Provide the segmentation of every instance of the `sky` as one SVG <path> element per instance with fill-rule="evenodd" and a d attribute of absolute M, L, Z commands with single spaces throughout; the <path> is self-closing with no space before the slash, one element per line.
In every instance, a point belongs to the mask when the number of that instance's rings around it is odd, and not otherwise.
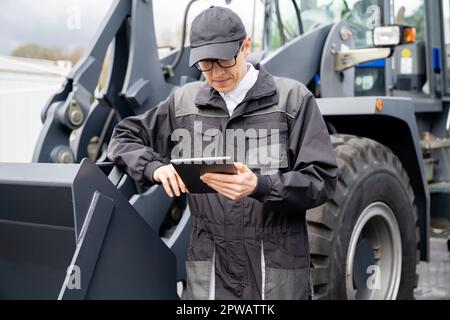
<path fill-rule="evenodd" d="M 80 46 L 87 47 L 94 36 L 108 10 L 116 0 L 0 0 L 0 55 L 9 55 L 13 49 L 20 45 L 33 43 L 49 47 L 57 47 L 67 51 L 71 51 Z M 185 7 L 190 0 L 154 0 L 155 20 L 157 35 L 173 38 L 170 44 L 178 46 L 178 42 L 174 38 L 181 28 Z M 229 7 L 240 15 L 250 33 L 252 21 L 254 0 L 234 0 Z M 190 21 L 204 9 L 211 5 L 225 5 L 225 0 L 201 0 L 193 4 L 189 16 Z M 259 18 L 263 16 L 263 7 L 260 0 L 256 0 Z M 258 23 L 262 26 L 262 19 Z"/>
<path fill-rule="evenodd" d="M 117 0 L 0 0 L 0 55 L 9 55 L 11 51 L 19 45 L 34 43 L 49 47 L 57 47 L 67 51 L 71 51 L 81 46 L 87 47 L 94 36 L 102 20 L 113 3 Z M 161 45 L 170 45 L 178 47 L 182 21 L 185 7 L 190 0 L 153 0 L 154 5 L 156 32 Z M 263 6 L 260 0 L 233 0 L 230 5 L 225 4 L 226 0 L 199 0 L 192 5 L 188 18 L 189 22 L 199 13 L 210 5 L 216 5 L 227 6 L 239 14 L 243 20 L 249 34 L 251 34 L 254 3 L 256 3 L 256 28 L 255 41 L 261 41 L 261 34 L 263 19 Z M 395 0 L 396 6 L 406 5 L 408 15 L 417 8 L 423 0 Z M 319 2 L 329 2 L 332 0 L 320 0 Z M 351 4 L 356 1 L 348 0 Z"/>
<path fill-rule="evenodd" d="M 60 47 L 68 51 L 70 51 L 80 46 L 86 46 L 93 36 L 108 8 L 111 4 L 111 0 L 97 0 L 93 1 L 85 0 L 41 0 L 37 1 L 29 0 L 0 0 L 0 55 L 7 55 L 16 47 L 20 45 L 34 43 L 45 46 L 52 47 Z M 80 24 L 78 26 L 75 20 L 72 24 L 70 18 L 78 11 Z"/>

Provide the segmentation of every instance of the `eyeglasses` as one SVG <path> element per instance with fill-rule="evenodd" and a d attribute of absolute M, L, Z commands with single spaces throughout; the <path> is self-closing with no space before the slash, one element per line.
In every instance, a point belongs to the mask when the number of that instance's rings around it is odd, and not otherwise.
<path fill-rule="evenodd" d="M 237 62 L 236 63 L 236 59 L 242 49 L 244 42 L 243 40 L 240 45 L 233 58 L 224 60 L 225 59 L 210 59 L 202 60 L 196 63 L 195 66 L 198 70 L 202 72 L 206 72 L 212 70 L 214 66 L 214 62 L 218 64 L 221 68 L 230 68 L 235 66 Z"/>

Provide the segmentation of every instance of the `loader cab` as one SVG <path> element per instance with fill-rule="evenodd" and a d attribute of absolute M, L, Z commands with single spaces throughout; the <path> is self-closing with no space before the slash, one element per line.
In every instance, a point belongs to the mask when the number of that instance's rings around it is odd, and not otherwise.
<path fill-rule="evenodd" d="M 378 26 L 391 24 L 408 25 L 417 29 L 417 42 L 410 44 L 402 45 L 395 49 L 393 56 L 389 59 L 378 60 L 358 65 L 355 70 L 354 96 L 361 96 L 410 96 L 411 92 L 416 95 L 441 96 L 441 82 L 440 75 L 443 69 L 442 64 L 446 62 L 444 58 L 450 49 L 450 27 L 446 26 L 444 20 L 450 20 L 450 6 L 446 0 L 429 3 L 423 0 L 414 0 L 410 1 L 400 0 L 322 0 L 312 1 L 290 0 L 275 0 L 266 2 L 266 8 L 264 34 L 264 49 L 263 54 L 258 54 L 260 59 L 277 50 L 296 38 L 314 30 L 321 25 L 346 21 L 350 27 L 355 49 L 373 48 L 373 29 Z M 444 17 L 436 20 L 427 29 L 426 24 L 429 16 L 436 17 L 442 10 Z M 445 40 L 445 46 L 440 46 L 441 38 Z M 320 82 L 320 75 L 313 80 Z"/>
<path fill-rule="evenodd" d="M 355 49 L 372 48 L 372 32 L 375 27 L 388 22 L 385 18 L 385 0 L 359 0 L 355 1 L 335 0 L 318 0 L 312 1 L 290 0 L 275 0 L 266 3 L 266 19 L 264 37 L 264 46 L 267 52 L 272 52 L 285 45 L 297 37 L 307 34 L 324 25 L 338 23 L 346 20 L 351 30 Z M 361 65 L 356 68 L 354 95 L 385 95 L 385 64 L 384 60 Z M 307 83 L 311 89 L 320 85 L 320 74 L 317 74 L 312 83 Z M 302 50 L 311 50 L 309 47 Z"/>
<path fill-rule="evenodd" d="M 382 13 L 383 1 L 379 0 L 359 0 L 355 1 L 333 0 L 315 0 L 311 1 L 291 0 L 276 0 L 267 2 L 265 36 L 265 47 L 269 50 L 274 50 L 296 37 L 311 31 L 324 24 L 335 23 L 344 20 L 350 24 L 353 34 L 356 48 L 366 48 L 372 46 L 372 29 L 382 23 Z"/>

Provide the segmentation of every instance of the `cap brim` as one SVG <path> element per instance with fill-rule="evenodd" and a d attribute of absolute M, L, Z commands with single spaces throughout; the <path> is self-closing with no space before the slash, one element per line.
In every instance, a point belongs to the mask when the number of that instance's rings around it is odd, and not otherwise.
<path fill-rule="evenodd" d="M 191 48 L 190 55 L 189 65 L 191 67 L 201 60 L 208 59 L 232 59 L 236 53 L 238 49 L 238 41 L 234 41 L 232 42 L 220 43 L 214 44 L 210 44 L 195 48 Z"/>

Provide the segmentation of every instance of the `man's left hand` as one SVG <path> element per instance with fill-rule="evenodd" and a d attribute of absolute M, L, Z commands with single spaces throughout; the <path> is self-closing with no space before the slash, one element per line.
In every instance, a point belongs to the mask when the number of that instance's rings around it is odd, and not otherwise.
<path fill-rule="evenodd" d="M 231 175 L 227 174 L 207 173 L 201 176 L 200 179 L 209 186 L 221 194 L 232 200 L 238 200 L 248 196 L 253 193 L 256 188 L 257 184 L 257 176 L 246 166 L 240 163 L 234 163 L 237 170 L 237 174 Z"/>

